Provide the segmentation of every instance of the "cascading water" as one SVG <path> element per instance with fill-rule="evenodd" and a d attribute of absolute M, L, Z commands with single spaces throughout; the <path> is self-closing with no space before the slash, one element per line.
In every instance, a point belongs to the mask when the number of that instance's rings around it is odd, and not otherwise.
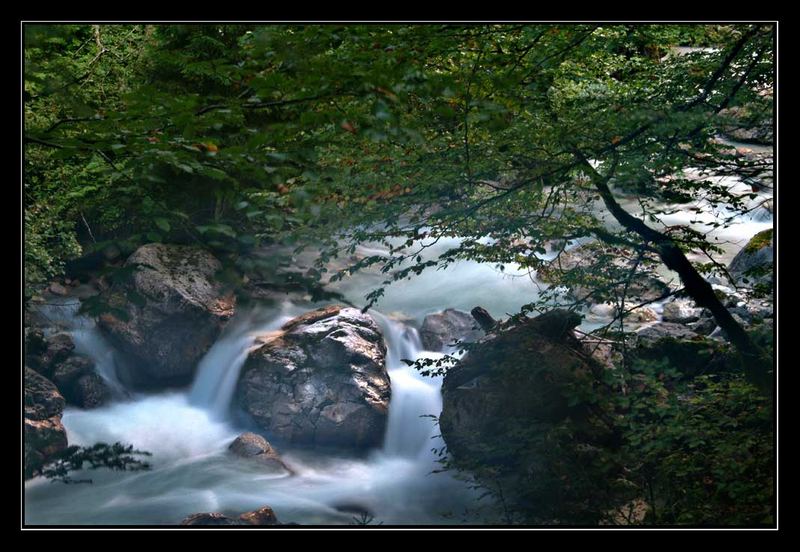
<path fill-rule="evenodd" d="M 413 361 L 423 356 L 431 356 L 439 353 L 425 352 L 416 329 L 389 318 L 374 311 L 373 316 L 382 328 L 387 344 L 387 364 L 392 386 L 392 396 L 389 411 L 389 417 L 383 451 L 386 456 L 398 456 L 407 458 L 426 457 L 429 450 L 435 444 L 431 441 L 436 435 L 435 425 L 431 416 L 436 416 L 441 411 L 440 378 L 424 378 L 414 368 L 407 365 L 403 360 Z"/>
<path fill-rule="evenodd" d="M 287 314 L 294 309 L 288 302 L 283 305 L 278 314 L 267 321 L 259 320 L 257 313 L 252 312 L 234 321 L 224 334 L 212 347 L 199 363 L 195 380 L 189 394 L 189 403 L 206 409 L 216 418 L 225 419 L 228 412 L 238 379 L 240 371 L 257 336 L 277 330 L 294 315 Z"/>
<path fill-rule="evenodd" d="M 263 472 L 256 466 L 233 460 L 227 453 L 227 445 L 246 428 L 238 428 L 228 415 L 239 371 L 257 335 L 279 329 L 288 319 L 313 307 L 285 303 L 279 311 L 253 312 L 235 319 L 198 365 L 198 373 L 191 388 L 183 392 L 132 396 L 95 410 L 66 409 L 63 419 L 71 445 L 121 441 L 153 453 L 151 471 L 121 474 L 101 470 L 80 475 L 93 478 L 94 485 L 51 485 L 39 478 L 26 483 L 26 519 L 28 523 L 104 524 L 111 523 L 177 523 L 182 517 L 197 511 L 239 512 L 270 504 L 284 521 L 330 524 L 353 522 L 352 506 L 370 511 L 383 523 L 447 523 L 442 513 L 459 511 L 474 501 L 474 492 L 448 474 L 431 474 L 438 467 L 430 450 L 442 444 L 431 416 L 441 411 L 440 381 L 423 377 L 401 360 L 441 354 L 423 351 L 416 329 L 376 312 L 372 313 L 383 329 L 387 348 L 387 364 L 393 388 L 385 444 L 365 457 L 344 456 L 336 452 L 287 447 L 280 449 L 284 459 L 297 473 L 293 476 Z M 94 325 L 85 328 L 86 343 L 103 341 Z"/>
<path fill-rule="evenodd" d="M 94 363 L 95 370 L 103 379 L 115 398 L 125 397 L 128 393 L 118 379 L 116 369 L 116 351 L 100 333 L 97 329 L 94 320 L 79 314 L 80 303 L 76 298 L 58 303 L 43 306 L 39 308 L 39 315 L 47 319 L 52 326 L 60 329 L 71 336 L 75 347 L 75 352 L 91 359 Z"/>

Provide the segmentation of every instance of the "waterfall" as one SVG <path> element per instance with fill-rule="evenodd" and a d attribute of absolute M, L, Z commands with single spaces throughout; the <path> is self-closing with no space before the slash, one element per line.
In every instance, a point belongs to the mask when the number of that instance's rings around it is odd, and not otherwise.
<path fill-rule="evenodd" d="M 85 356 L 93 361 L 95 370 L 106 383 L 115 398 L 127 397 L 127 392 L 117 377 L 116 362 L 116 351 L 101 334 L 94 320 L 79 314 L 80 303 L 76 298 L 56 304 L 43 305 L 37 308 L 38 314 L 50 321 L 52 325 L 70 335 L 75 346 L 75 352 Z"/>
<path fill-rule="evenodd" d="M 198 365 L 196 377 L 189 393 L 190 404 L 206 409 L 213 418 L 222 419 L 227 417 L 240 372 L 258 335 L 277 330 L 293 317 L 288 313 L 294 308 L 288 301 L 282 307 L 277 315 L 264 322 L 258 320 L 259 314 L 252 311 L 232 322 L 223 335 L 207 352 Z"/>
<path fill-rule="evenodd" d="M 440 392 L 441 378 L 431 378 L 420 375 L 415 368 L 405 364 L 402 360 L 416 360 L 423 357 L 440 356 L 440 353 L 425 352 L 416 329 L 373 311 L 373 316 L 382 328 L 387 346 L 387 367 L 391 381 L 392 395 L 389 410 L 389 416 L 383 449 L 385 455 L 411 458 L 428 457 L 438 431 L 431 416 L 438 416 L 442 407 Z"/>

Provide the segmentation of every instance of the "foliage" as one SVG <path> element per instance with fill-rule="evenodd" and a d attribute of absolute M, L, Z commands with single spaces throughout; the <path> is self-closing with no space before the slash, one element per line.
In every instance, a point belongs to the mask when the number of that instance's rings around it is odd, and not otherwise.
<path fill-rule="evenodd" d="M 746 209 L 746 199 L 715 183 L 714 174 L 742 170 L 749 164 L 731 155 L 712 138 L 722 109 L 729 105 L 770 103 L 756 92 L 771 85 L 771 27 L 739 25 L 552 25 L 262 26 L 238 25 L 95 26 L 33 26 L 26 34 L 26 155 L 54 157 L 79 174 L 52 201 L 79 198 L 96 233 L 148 241 L 199 241 L 208 245 L 240 272 L 274 272 L 275 265 L 247 254 L 260 243 L 326 244 L 315 278 L 326 279 L 326 260 L 353 251 L 355 243 L 401 238 L 402 247 L 392 244 L 389 255 L 361 261 L 347 272 L 378 264 L 390 277 L 388 282 L 467 258 L 535 271 L 547 263 L 542 257 L 551 242 L 597 237 L 638 253 L 642 237 L 608 228 L 575 150 L 609 173 L 615 188 L 635 194 L 643 220 L 655 221 L 672 211 L 663 198 L 696 199 Z M 668 230 L 683 249 L 716 252 L 704 235 L 679 226 Z M 431 242 L 454 235 L 463 241 L 437 259 L 421 255 Z M 683 56 L 668 54 L 673 44 L 715 45 Z M 696 166 L 706 172 L 701 179 L 682 175 L 683 169 Z M 27 172 L 33 202 L 45 200 Z M 73 203 L 64 217 L 80 227 Z M 57 179 L 49 173 L 43 180 L 51 190 Z M 367 299 L 371 305 L 383 292 L 376 289 Z"/>
<path fill-rule="evenodd" d="M 150 464 L 136 456 L 151 456 L 151 453 L 134 449 L 132 445 L 125 445 L 118 442 L 110 445 L 100 442 L 88 447 L 70 446 L 50 458 L 47 463 L 38 470 L 38 474 L 54 482 L 73 483 L 92 483 L 92 479 L 74 479 L 68 474 L 80 470 L 105 468 L 120 471 L 141 471 L 150 469 Z"/>

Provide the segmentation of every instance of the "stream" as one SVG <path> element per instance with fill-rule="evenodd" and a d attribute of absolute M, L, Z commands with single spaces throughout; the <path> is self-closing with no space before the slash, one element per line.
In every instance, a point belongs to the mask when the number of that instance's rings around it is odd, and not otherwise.
<path fill-rule="evenodd" d="M 392 389 L 388 425 L 383 446 L 363 454 L 274 443 L 286 462 L 298 472 L 293 476 L 264 472 L 257 463 L 242 461 L 228 453 L 227 446 L 242 432 L 254 429 L 230 407 L 239 372 L 257 334 L 277 329 L 289 319 L 321 305 L 286 302 L 274 308 L 238 313 L 199 364 L 191 387 L 157 394 L 136 393 L 125 389 L 115 378 L 115 352 L 90 319 L 77 315 L 77 304 L 42 308 L 43 313 L 62 324 L 73 337 L 78 352 L 93 358 L 98 372 L 112 388 L 113 401 L 93 411 L 67 407 L 62 418 L 71 445 L 90 445 L 99 441 L 129 443 L 151 453 L 152 470 L 140 472 L 85 471 L 75 478 L 91 478 L 94 483 L 66 485 L 37 478 L 25 483 L 25 520 L 27 524 L 97 525 L 108 524 L 175 524 L 195 512 L 221 512 L 232 515 L 270 505 L 280 521 L 307 524 L 354 524 L 358 510 L 371 513 L 374 524 L 412 524 L 481 523 L 479 492 L 449 472 L 433 473 L 439 466 L 434 450 L 444 446 L 432 417 L 441 413 L 440 378 L 425 378 L 400 360 L 443 355 L 441 351 L 424 351 L 417 332 L 425 315 L 448 308 L 467 310 L 481 304 L 496 318 L 503 318 L 539 296 L 531 275 L 510 264 L 502 272 L 488 264 L 462 260 L 443 270 L 432 270 L 390 286 L 372 314 L 383 330 Z M 727 244 L 725 263 L 758 231 L 772 227 L 772 217 L 761 214 L 748 214 L 718 234 Z M 356 305 L 364 304 L 364 294 L 386 277 L 376 271 L 359 274 L 338 284 L 337 289 Z M 457 244 L 457 239 L 442 240 L 426 254 L 434 256 Z M 691 223 L 679 214 L 663 221 L 668 224 Z M 375 252 L 362 247 L 364 255 Z"/>

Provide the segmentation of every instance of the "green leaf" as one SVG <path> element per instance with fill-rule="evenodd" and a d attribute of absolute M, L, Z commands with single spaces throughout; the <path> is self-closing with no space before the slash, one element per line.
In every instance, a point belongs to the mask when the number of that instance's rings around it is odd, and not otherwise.
<path fill-rule="evenodd" d="M 168 220 L 164 218 L 156 218 L 155 221 L 156 226 L 165 232 L 169 232 L 171 228 L 170 224 Z"/>

